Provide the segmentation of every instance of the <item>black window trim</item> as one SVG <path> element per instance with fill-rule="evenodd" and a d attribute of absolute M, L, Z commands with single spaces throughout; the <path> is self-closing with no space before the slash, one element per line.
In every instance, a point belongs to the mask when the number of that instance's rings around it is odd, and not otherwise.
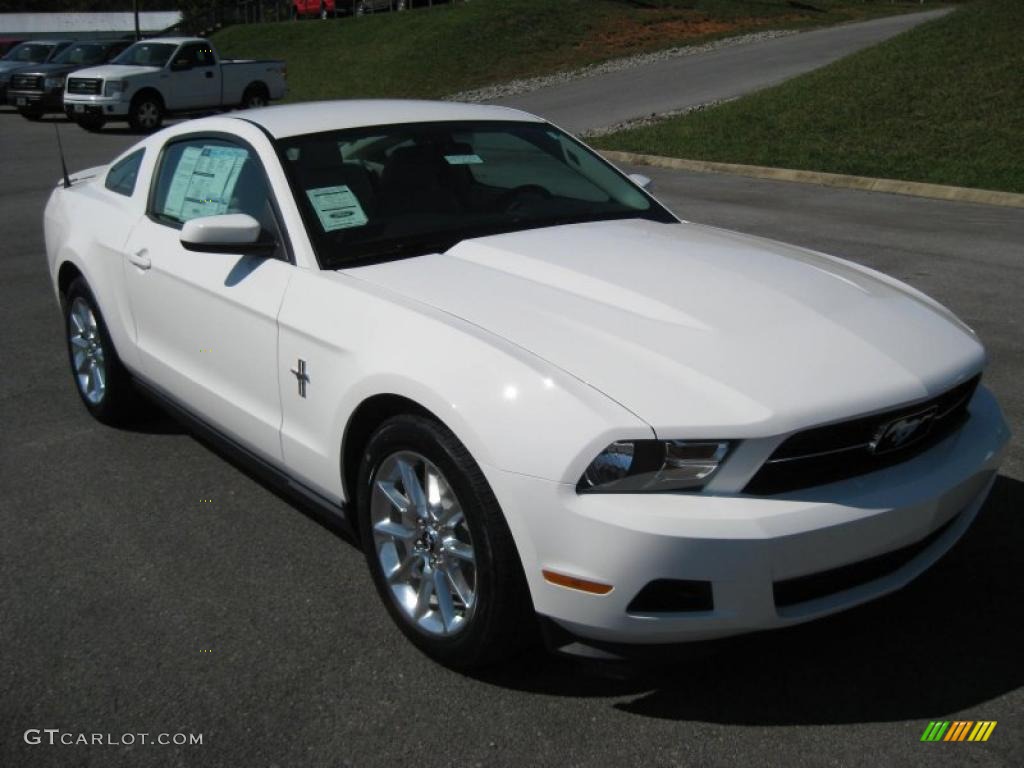
<path fill-rule="evenodd" d="M 167 140 L 161 147 L 151 175 L 146 204 L 146 217 L 155 223 L 172 229 L 181 230 L 184 223 L 172 223 L 163 218 L 154 211 L 156 191 L 161 169 L 168 149 L 177 144 L 199 140 L 210 139 L 232 143 L 247 150 L 255 160 L 266 181 L 268 196 L 275 222 L 282 237 L 285 259 L 279 259 L 295 266 L 296 262 L 290 236 L 265 167 L 256 149 L 246 140 L 236 135 L 222 131 L 200 131 L 193 133 L 178 135 Z"/>

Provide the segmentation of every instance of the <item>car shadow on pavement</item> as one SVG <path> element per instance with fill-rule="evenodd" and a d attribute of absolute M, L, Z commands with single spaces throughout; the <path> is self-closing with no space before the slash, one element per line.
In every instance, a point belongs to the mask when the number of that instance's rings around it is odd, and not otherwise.
<path fill-rule="evenodd" d="M 613 704 L 619 710 L 646 717 L 747 725 L 833 724 L 924 719 L 971 708 L 1024 685 L 1024 668 L 1019 659 L 1022 638 L 1018 628 L 1024 624 L 1024 585 L 1017 568 L 1024 543 L 1024 483 L 1001 475 L 974 525 L 952 551 L 907 588 L 867 605 L 807 625 L 724 640 L 678 646 L 655 661 L 617 663 L 556 659 L 536 652 L 512 665 L 477 675 L 478 679 L 499 686 L 558 696 L 633 697 Z"/>

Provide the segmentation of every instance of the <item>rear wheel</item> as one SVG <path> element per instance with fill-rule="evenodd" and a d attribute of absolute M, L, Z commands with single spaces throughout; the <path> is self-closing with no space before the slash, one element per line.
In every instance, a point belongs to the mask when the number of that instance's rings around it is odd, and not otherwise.
<path fill-rule="evenodd" d="M 143 93 L 133 100 L 129 110 L 129 122 L 133 130 L 145 133 L 153 132 L 161 126 L 163 119 L 163 104 L 156 95 Z"/>
<path fill-rule="evenodd" d="M 440 423 L 420 416 L 402 415 L 385 422 L 370 439 L 361 466 L 357 500 L 362 543 L 375 585 L 394 621 L 415 645 L 442 664 L 463 668 L 482 666 L 511 656 L 535 636 L 536 623 L 514 542 L 493 494 L 475 461 L 452 433 Z"/>
<path fill-rule="evenodd" d="M 84 405 L 93 417 L 106 424 L 124 424 L 138 413 L 139 398 L 131 383 L 131 377 L 118 358 L 100 310 L 84 278 L 78 277 L 70 283 L 65 299 L 65 325 L 69 360 L 76 387 Z"/>
<path fill-rule="evenodd" d="M 267 106 L 268 102 L 268 98 L 265 87 L 255 84 L 249 86 L 243 94 L 241 106 L 242 109 L 252 109 Z"/>

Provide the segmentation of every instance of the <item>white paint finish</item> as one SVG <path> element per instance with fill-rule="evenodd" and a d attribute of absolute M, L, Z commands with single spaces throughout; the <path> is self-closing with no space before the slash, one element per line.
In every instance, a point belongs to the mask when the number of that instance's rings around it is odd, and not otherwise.
<path fill-rule="evenodd" d="M 911 461 L 862 477 L 766 500 L 736 495 L 773 449 L 792 430 L 897 406 L 930 395 L 974 375 L 985 361 L 976 336 L 940 305 L 886 276 L 821 254 L 703 226 L 620 221 L 528 231 L 464 242 L 450 252 L 334 272 L 319 271 L 274 148 L 258 127 L 232 116 L 178 124 L 139 143 L 146 151 L 134 195 L 125 198 L 103 188 L 104 167 L 67 190 L 55 189 L 44 217 L 51 276 L 68 260 L 87 276 L 127 366 L 299 480 L 338 501 L 342 498 L 341 443 L 350 415 L 370 396 L 395 393 L 426 407 L 451 428 L 480 464 L 509 522 L 538 610 L 588 636 L 637 642 L 708 637 L 793 623 L 854 605 L 900 586 L 931 564 L 969 526 L 1010 439 L 998 405 L 984 387 L 973 398 L 971 419 L 961 431 Z M 155 160 L 165 141 L 196 132 L 233 132 L 258 152 L 277 200 L 296 264 L 186 251 L 176 231 L 143 216 Z M 736 438 L 743 441 L 704 495 L 576 495 L 574 485 L 587 463 L 612 440 L 646 438 L 655 433 L 668 437 Z M 771 603 L 771 580 L 841 565 L 917 541 L 964 508 L 966 512 L 941 540 L 903 569 L 877 582 L 782 616 Z M 252 111 L 243 115 L 277 131 L 318 130 L 336 117 L 339 129 L 361 114 L 366 121 L 495 118 L 489 107 L 362 102 Z M 623 610 L 641 585 L 654 578 L 712 579 L 717 607 L 711 616 L 635 619 Z M 610 596 L 599 599 L 545 583 L 539 573 L 546 567 L 616 585 Z M 307 397 L 300 398 L 291 368 L 307 362 Z"/>
<path fill-rule="evenodd" d="M 276 369 L 278 336 L 277 313 L 295 267 L 282 261 L 241 255 L 187 251 L 179 242 L 179 230 L 141 218 L 126 244 L 126 280 L 136 321 L 140 374 L 263 457 L 280 461 L 280 401 Z M 142 254 L 151 265 L 142 270 L 131 261 L 136 254 Z"/>
<path fill-rule="evenodd" d="M 882 409 L 934 395 L 973 375 L 984 363 L 983 349 L 973 335 L 897 284 L 882 282 L 854 265 L 781 244 L 696 225 L 627 221 L 548 228 L 466 241 L 444 254 L 354 269 L 351 273 L 453 314 L 524 347 L 598 389 L 644 419 L 666 438 L 763 437 Z"/>
<path fill-rule="evenodd" d="M 365 400 L 377 394 L 399 394 L 427 408 L 450 427 L 480 463 L 492 464 L 523 473 L 562 480 L 583 454 L 590 457 L 618 437 L 651 438 L 651 428 L 589 387 L 520 348 L 433 309 L 341 274 L 298 271 L 280 312 L 280 371 L 284 412 L 282 439 L 285 461 L 299 477 L 334 498 L 340 498 L 340 442 L 350 414 Z M 311 380 L 305 400 L 296 398 L 296 383 L 288 371 L 301 358 L 308 362 Z"/>
<path fill-rule="evenodd" d="M 341 101 L 326 101 L 269 107 L 247 112 L 245 117 L 256 121 L 277 138 L 309 133 L 377 125 L 388 125 L 437 121 L 492 120 L 531 122 L 541 122 L 540 118 L 518 110 L 505 107 L 416 100 L 345 100 Z"/>

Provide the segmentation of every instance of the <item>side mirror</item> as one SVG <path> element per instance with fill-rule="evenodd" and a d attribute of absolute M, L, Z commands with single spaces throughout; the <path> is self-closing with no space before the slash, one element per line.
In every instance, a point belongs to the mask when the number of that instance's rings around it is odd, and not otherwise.
<path fill-rule="evenodd" d="M 646 190 L 650 190 L 654 182 L 649 177 L 639 174 L 628 174 L 629 179 L 642 189 Z"/>
<path fill-rule="evenodd" d="M 171 69 L 174 71 L 182 71 L 187 70 L 192 68 L 192 63 L 190 59 L 186 58 L 181 58 L 183 59 L 178 59 L 172 62 Z"/>
<path fill-rule="evenodd" d="M 256 219 L 247 214 L 226 214 L 192 219 L 184 223 L 180 236 L 181 245 L 188 250 L 204 252 L 240 254 L 269 255 L 277 244 L 272 241 L 260 240 L 262 227 Z"/>

